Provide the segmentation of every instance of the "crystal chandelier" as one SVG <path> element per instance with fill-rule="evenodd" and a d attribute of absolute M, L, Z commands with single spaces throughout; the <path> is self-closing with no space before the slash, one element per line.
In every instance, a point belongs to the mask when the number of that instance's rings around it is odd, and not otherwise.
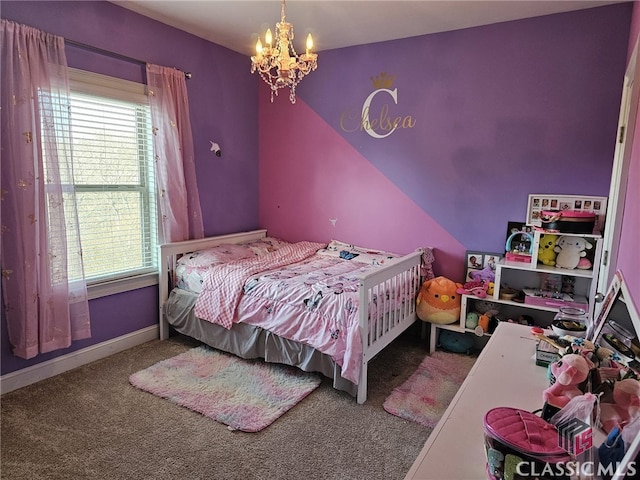
<path fill-rule="evenodd" d="M 294 37 L 292 24 L 287 22 L 285 18 L 285 0 L 281 0 L 281 21 L 275 26 L 276 42 L 274 47 L 271 29 L 266 30 L 264 46 L 259 37 L 256 44 L 256 55 L 251 57 L 251 74 L 257 70 L 262 78 L 271 87 L 271 102 L 273 102 L 274 94 L 278 96 L 278 90 L 287 87 L 291 88 L 289 98 L 292 104 L 296 102 L 295 89 L 299 82 L 308 74 L 317 69 L 317 54 L 311 53 L 313 41 L 310 33 L 307 37 L 305 54 L 297 55 L 292 42 Z"/>

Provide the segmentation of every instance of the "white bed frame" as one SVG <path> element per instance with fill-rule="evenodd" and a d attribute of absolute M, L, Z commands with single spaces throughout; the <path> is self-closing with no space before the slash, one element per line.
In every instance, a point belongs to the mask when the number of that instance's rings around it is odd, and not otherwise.
<path fill-rule="evenodd" d="M 369 319 L 367 308 L 359 308 L 359 321 L 363 343 L 362 348 L 363 353 L 360 377 L 358 384 L 357 401 L 360 405 L 365 402 L 367 397 L 367 364 L 381 351 L 417 320 L 415 301 L 405 301 L 400 307 L 387 300 L 383 292 L 399 288 L 404 289 L 405 297 L 415 299 L 420 287 L 420 271 L 422 250 L 419 250 L 403 257 L 390 265 L 378 269 L 362 278 L 359 285 L 359 301 L 361 306 L 366 306 L 373 295 L 377 295 L 378 301 L 375 318 Z M 163 314 L 163 307 L 174 284 L 174 272 L 178 258 L 185 254 L 226 243 L 242 243 L 266 237 L 267 230 L 255 230 L 247 232 L 231 234 L 201 239 L 164 244 L 159 247 L 160 282 L 159 291 L 159 314 L 160 340 L 168 339 L 169 333 L 169 325 Z"/>

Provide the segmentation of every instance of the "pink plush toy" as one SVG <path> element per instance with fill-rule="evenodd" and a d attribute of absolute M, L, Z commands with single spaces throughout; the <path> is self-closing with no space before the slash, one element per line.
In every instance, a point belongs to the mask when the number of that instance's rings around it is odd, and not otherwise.
<path fill-rule="evenodd" d="M 640 416 L 640 381 L 628 378 L 614 383 L 613 398 L 615 403 L 601 403 L 601 407 L 600 418 L 602 427 L 607 433 L 617 426 L 622 428 L 636 418 Z"/>
<path fill-rule="evenodd" d="M 551 365 L 551 371 L 556 379 L 555 383 L 543 391 L 543 400 L 550 405 L 559 408 L 563 407 L 573 398 L 584 393 L 578 387 L 579 384 L 586 380 L 589 372 L 589 365 L 587 361 L 583 356 L 576 354 L 567 354 Z"/>

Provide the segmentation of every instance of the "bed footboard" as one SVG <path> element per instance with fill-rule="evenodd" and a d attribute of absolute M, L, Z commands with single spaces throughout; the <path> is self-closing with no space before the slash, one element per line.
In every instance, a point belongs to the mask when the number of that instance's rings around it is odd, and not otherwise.
<path fill-rule="evenodd" d="M 421 278 L 420 273 L 422 249 L 415 252 L 407 255 L 400 260 L 388 266 L 366 275 L 360 282 L 359 303 L 361 307 L 359 313 L 359 322 L 363 345 L 363 353 L 360 377 L 358 384 L 357 403 L 365 403 L 367 396 L 367 364 L 374 357 L 417 320 L 415 300 L 421 284 Z M 370 304 L 370 308 L 362 307 Z"/>

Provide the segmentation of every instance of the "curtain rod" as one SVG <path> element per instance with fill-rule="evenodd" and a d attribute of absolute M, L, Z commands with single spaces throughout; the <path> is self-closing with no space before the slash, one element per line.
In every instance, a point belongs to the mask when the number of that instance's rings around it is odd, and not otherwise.
<path fill-rule="evenodd" d="M 127 61 L 131 63 L 136 63 L 142 65 L 146 65 L 148 62 L 124 55 L 79 42 L 65 38 L 65 44 L 67 44 L 88 50 L 110 57 Z M 183 72 L 186 79 L 191 79 L 192 75 L 191 72 Z"/>

